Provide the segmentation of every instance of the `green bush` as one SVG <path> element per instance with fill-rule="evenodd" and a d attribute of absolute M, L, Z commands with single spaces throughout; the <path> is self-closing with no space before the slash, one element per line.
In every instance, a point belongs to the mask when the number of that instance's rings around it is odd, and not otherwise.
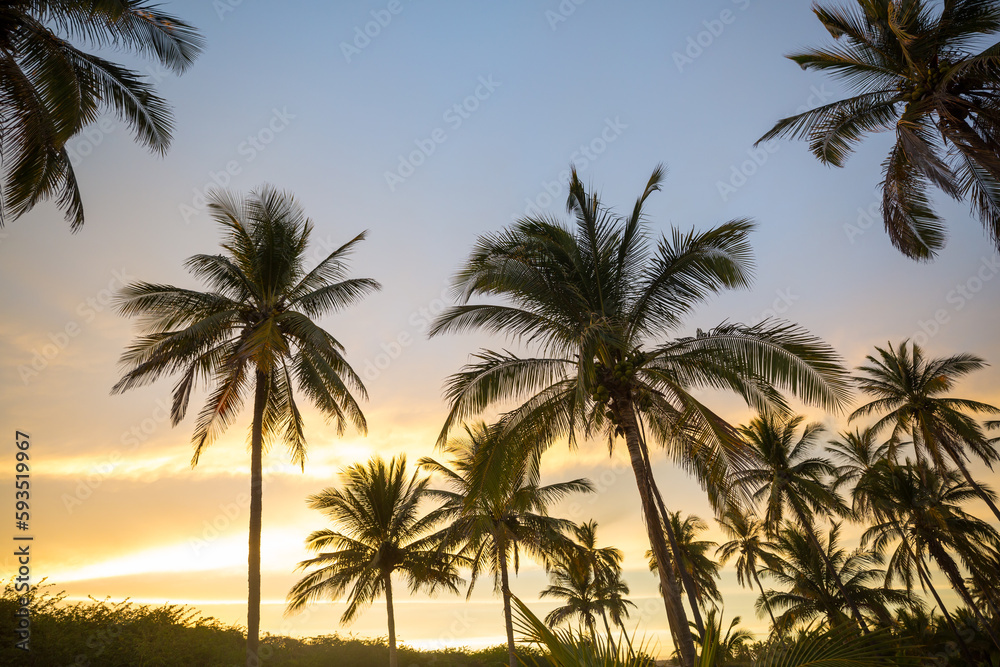
<path fill-rule="evenodd" d="M 52 594 L 50 585 L 33 586 L 30 592 L 31 628 L 30 653 L 16 648 L 18 596 L 12 582 L 7 582 L 0 597 L 0 664 L 48 667 L 196 667 L 238 667 L 245 664 L 245 635 L 243 629 L 200 614 L 194 608 L 178 605 L 151 605 L 91 599 L 83 602 L 65 602 L 63 594 Z M 357 639 L 331 635 L 300 639 L 291 637 L 266 635 L 262 638 L 260 654 L 263 667 L 385 667 L 388 663 L 388 649 L 384 639 Z M 506 645 L 475 651 L 451 649 L 423 652 L 402 645 L 399 650 L 400 667 L 503 667 L 508 662 Z M 540 651 L 520 646 L 519 655 L 526 664 L 551 665 Z"/>

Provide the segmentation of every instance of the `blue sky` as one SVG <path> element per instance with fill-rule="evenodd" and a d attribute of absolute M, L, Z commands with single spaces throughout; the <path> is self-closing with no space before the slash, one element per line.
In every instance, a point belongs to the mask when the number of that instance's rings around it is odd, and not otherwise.
<path fill-rule="evenodd" d="M 428 455 L 444 416 L 441 383 L 480 346 L 504 343 L 474 334 L 426 340 L 427 318 L 446 304 L 446 284 L 478 235 L 506 225 L 532 207 L 562 217 L 569 163 L 615 208 L 628 209 L 657 163 L 666 162 L 670 176 L 646 207 L 654 230 L 705 228 L 732 218 L 753 217 L 757 280 L 751 291 L 721 295 L 696 311 L 680 334 L 729 320 L 751 322 L 773 314 L 797 322 L 834 345 L 852 367 L 876 346 L 916 336 L 934 356 L 970 351 L 997 362 L 998 257 L 965 204 L 936 199 L 949 224 L 950 244 L 933 264 L 915 264 L 892 249 L 877 219 L 877 185 L 891 136 L 870 138 L 842 170 L 822 167 L 799 142 L 751 146 L 777 119 L 842 94 L 836 81 L 801 70 L 782 55 L 829 39 L 806 3 L 753 0 L 698 2 L 343 2 L 166 2 L 166 8 L 202 29 L 208 48 L 187 74 L 178 78 L 137 57 L 115 56 L 153 77 L 175 109 L 175 142 L 164 159 L 143 152 L 116 119 L 108 118 L 72 141 L 87 214 L 85 229 L 73 236 L 53 205 L 44 205 L 2 230 L 0 272 L 9 288 L 1 294 L 2 423 L 31 433 L 35 446 L 37 570 L 73 594 L 191 602 L 231 622 L 245 619 L 246 480 L 245 417 L 190 470 L 191 419 L 171 429 L 161 406 L 173 383 L 167 381 L 124 396 L 109 397 L 118 357 L 134 330 L 108 307 L 108 296 L 126 280 L 143 280 L 197 286 L 181 267 L 188 255 L 216 250 L 220 236 L 199 202 L 206 189 L 222 184 L 243 192 L 267 182 L 294 193 L 316 224 L 316 244 L 331 248 L 368 229 L 353 262 L 354 275 L 377 278 L 385 288 L 357 307 L 324 320 L 368 382 L 370 435 L 339 437 L 316 416 L 307 422 L 311 455 L 304 475 L 286 464 L 279 449 L 269 456 L 264 505 L 264 598 L 279 603 L 294 580 L 293 565 L 306 555 L 301 542 L 322 520 L 305 508 L 304 497 L 334 482 L 337 469 L 373 454 Z M 638 596 L 655 596 L 655 579 L 644 569 L 644 537 L 633 480 L 610 462 L 601 442 L 571 454 L 560 448 L 546 456 L 547 480 L 608 474 L 599 494 L 573 511 L 575 520 L 598 519 L 602 540 L 626 550 L 627 580 Z M 450 596 L 412 604 L 398 615 L 401 637 L 414 642 L 489 643 L 503 639 L 499 604 L 483 580 L 470 607 Z M 283 619 L 278 603 L 265 608 L 264 631 L 310 634 L 335 630 L 339 605 L 321 605 L 307 618 Z M 711 516 L 700 489 L 660 457 L 657 473 L 671 508 Z M 727 615 L 740 614 L 757 630 L 751 599 L 728 568 L 723 581 Z M 992 366 L 959 385 L 961 394 L 998 404 L 997 370 Z M 662 608 L 654 604 L 637 620 L 640 632 L 669 645 Z M 514 584 L 515 593 L 534 601 L 545 576 L 529 564 Z M 384 634 L 384 611 L 378 605 L 347 630 L 366 635 Z M 737 401 L 720 395 L 711 403 L 737 423 L 751 416 Z M 844 418 L 808 411 L 836 430 Z"/>

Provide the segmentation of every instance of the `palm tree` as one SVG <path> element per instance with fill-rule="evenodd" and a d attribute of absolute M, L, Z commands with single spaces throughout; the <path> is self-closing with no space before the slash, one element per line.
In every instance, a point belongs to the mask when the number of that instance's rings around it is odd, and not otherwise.
<path fill-rule="evenodd" d="M 857 369 L 862 373 L 854 379 L 862 391 L 875 399 L 851 413 L 850 419 L 871 415 L 880 416 L 872 428 L 877 434 L 891 426 L 891 441 L 898 444 L 905 435 L 910 436 L 918 460 L 928 459 L 939 474 L 945 474 L 949 468 L 946 458 L 959 469 L 965 480 L 978 494 L 1000 522 L 1000 511 L 992 498 L 971 475 L 966 465 L 966 459 L 972 454 L 988 465 L 1000 460 L 995 441 L 986 436 L 983 426 L 964 412 L 999 414 L 1000 409 L 982 402 L 946 396 L 958 378 L 987 366 L 984 360 L 972 354 L 926 359 L 920 346 L 904 340 L 896 350 L 890 343 L 887 349 L 876 347 L 878 357 L 866 355 L 866 364 Z"/>
<path fill-rule="evenodd" d="M 816 556 L 826 561 L 829 577 L 838 586 L 840 594 L 852 611 L 855 619 L 864 631 L 868 630 L 866 622 L 817 537 L 814 516 L 818 514 L 828 516 L 845 513 L 846 509 L 839 495 L 825 484 L 825 478 L 834 472 L 832 464 L 823 457 L 809 456 L 816 447 L 823 426 L 816 423 L 806 425 L 799 437 L 795 433 L 804 419 L 798 415 L 787 419 L 771 414 L 755 418 L 748 425 L 740 427 L 740 432 L 758 459 L 758 463 L 739 474 L 737 483 L 747 489 L 755 501 L 764 505 L 763 525 L 769 536 L 779 535 L 787 513 L 801 527 L 803 535 L 810 540 Z"/>
<path fill-rule="evenodd" d="M 898 575 L 910 590 L 915 569 L 922 585 L 929 588 L 953 631 L 957 633 L 952 619 L 933 586 L 924 557 L 929 556 L 947 577 L 948 581 L 985 627 L 989 627 L 962 576 L 959 563 L 963 564 L 970 572 L 974 581 L 987 582 L 988 589 L 995 589 L 996 575 L 991 551 L 1000 547 L 1000 535 L 987 523 L 962 510 L 963 503 L 979 497 L 977 492 L 954 471 L 943 474 L 924 463 L 907 462 L 905 466 L 883 466 L 863 490 L 872 500 L 873 513 L 877 521 L 862 537 L 862 544 L 871 544 L 879 552 L 887 552 L 893 543 L 898 543 L 889 561 L 886 579 L 887 585 Z M 986 601 L 996 614 L 995 596 L 987 596 Z M 994 634 L 993 640 L 1000 648 L 1000 641 Z"/>
<path fill-rule="evenodd" d="M 968 199 L 995 244 L 1000 247 L 1000 94 L 996 45 L 975 54 L 968 49 L 979 40 L 1000 30 L 1000 3 L 996 0 L 946 0 L 936 12 L 927 0 L 858 0 L 856 8 L 813 5 L 815 14 L 838 43 L 831 47 L 808 50 L 788 56 L 804 69 L 828 71 L 854 89 L 855 95 L 779 121 L 758 143 L 777 137 L 808 139 L 812 153 L 824 164 L 840 167 L 866 134 L 894 130 L 896 141 L 883 165 L 882 208 L 885 228 L 893 245 L 908 257 L 929 261 L 944 246 L 944 224 L 931 208 L 927 188 L 931 183 L 956 200 Z"/>
<path fill-rule="evenodd" d="M 677 540 L 678 548 L 672 563 L 672 571 L 679 588 L 687 593 L 692 607 L 703 607 L 707 609 L 709 604 L 723 601 L 716 582 L 719 577 L 719 564 L 707 554 L 718 543 L 698 539 L 699 534 L 707 530 L 708 526 L 701 518 L 695 515 L 689 515 L 682 520 L 679 511 L 670 513 L 669 519 L 672 531 Z M 646 553 L 651 571 L 658 572 L 658 565 L 651 550 Z M 681 576 L 681 568 L 687 571 L 688 576 L 685 581 Z M 704 630 L 698 630 L 702 635 Z"/>
<path fill-rule="evenodd" d="M 834 350 L 792 324 L 767 322 L 750 327 L 727 323 L 693 337 L 667 339 L 696 305 L 719 291 L 750 286 L 752 266 L 747 236 L 754 226 L 747 220 L 734 220 L 704 232 L 673 230 L 671 237 L 653 238 L 642 211 L 646 198 L 659 189 L 665 170 L 657 166 L 628 218 L 618 217 L 587 192 L 574 171 L 568 207 L 576 226 L 563 225 L 549 218 L 527 218 L 498 233 L 482 236 L 454 282 L 463 303 L 444 311 L 431 328 L 431 335 L 481 329 L 525 341 L 538 350 L 539 356 L 522 357 L 510 352 L 481 351 L 474 361 L 448 380 L 447 396 L 452 406 L 440 438 L 462 420 L 501 404 L 518 403 L 505 419 L 512 429 L 525 429 L 543 446 L 566 434 L 575 443 L 578 432 L 624 438 L 636 481 L 650 543 L 660 565 L 664 602 L 672 631 L 679 640 L 683 665 L 691 666 L 696 656 L 680 595 L 666 569 L 671 561 L 655 496 L 646 437 L 667 448 L 674 460 L 696 473 L 716 499 L 724 494 L 727 475 L 745 463 L 745 455 L 732 427 L 692 395 L 692 390 L 711 387 L 735 391 L 755 407 L 786 408 L 778 388 L 791 390 L 809 402 L 837 408 L 849 393 L 846 378 Z M 486 297 L 491 303 L 468 303 L 475 296 Z"/>
<path fill-rule="evenodd" d="M 891 621 L 888 606 L 910 604 L 910 597 L 906 592 L 882 586 L 886 571 L 879 567 L 883 561 L 877 552 L 860 550 L 848 553 L 839 545 L 840 523 L 833 523 L 825 539 L 818 539 L 803 528 L 794 524 L 786 524 L 776 537 L 777 557 L 765 571 L 780 585 L 788 590 L 769 590 L 757 603 L 758 610 L 766 603 L 776 610 L 785 609 L 777 620 L 779 626 L 787 630 L 797 624 L 808 622 L 822 616 L 831 628 L 849 622 L 847 613 L 860 614 L 859 610 L 866 612 L 878 623 L 887 624 Z"/>
<path fill-rule="evenodd" d="M 701 665 L 715 667 L 736 664 L 749 664 L 751 655 L 750 646 L 754 639 L 753 633 L 746 629 L 737 627 L 741 621 L 741 616 L 734 616 L 724 634 L 722 630 L 723 619 L 720 611 L 714 608 L 708 611 L 706 621 L 706 632 L 699 635 L 698 644 L 700 649 Z"/>
<path fill-rule="evenodd" d="M 759 520 L 736 507 L 730 507 L 717 522 L 730 539 L 715 550 L 720 566 L 724 566 L 734 555 L 739 554 L 735 564 L 738 583 L 742 586 L 751 586 L 751 581 L 756 583 L 761 596 L 762 606 L 769 615 L 774 631 L 778 632 L 778 626 L 759 578 L 760 564 L 773 565 L 774 544 L 766 539 L 763 525 Z"/>
<path fill-rule="evenodd" d="M 251 391 L 254 399 L 251 434 L 251 493 L 249 543 L 248 665 L 257 665 L 260 592 L 260 545 L 262 510 L 262 455 L 275 441 L 284 441 L 292 461 L 304 469 L 306 445 L 302 415 L 294 398 L 293 387 L 297 386 L 343 433 L 348 422 L 363 433 L 367 424 L 352 391 L 366 398 L 365 386 L 343 356 L 343 346 L 312 319 L 343 308 L 381 287 L 367 278 L 346 278 L 346 258 L 365 237 L 364 232 L 328 255 L 309 272 L 303 265 L 313 225 L 291 195 L 266 186 L 242 199 L 221 191 L 212 195 L 209 208 L 213 217 L 224 229 L 224 255 L 195 255 L 186 262 L 187 269 L 207 283 L 210 291 L 203 292 L 143 281 L 125 286 L 118 296 L 117 309 L 125 316 L 142 318 L 143 334 L 127 348 L 120 361 L 127 371 L 111 392 L 118 393 L 152 383 L 163 376 L 180 375 L 174 388 L 171 421 L 175 426 L 185 417 L 192 388 L 203 383 L 213 388 L 195 423 L 193 468 L 204 450 L 232 424 Z"/>
<path fill-rule="evenodd" d="M 629 587 L 621 578 L 623 553 L 615 547 L 597 547 L 597 522 L 589 521 L 572 528 L 573 540 L 554 556 L 549 575 L 556 582 L 543 591 L 541 596 L 566 597 L 567 603 L 558 614 L 554 610 L 546 618 L 546 622 L 553 626 L 574 615 L 581 616 L 591 615 L 589 629 L 593 637 L 593 613 L 600 614 L 611 645 L 615 644 L 608 619 L 618 627 L 622 627 L 629 614 L 629 607 L 635 608 L 635 604 L 624 597 L 629 594 Z"/>
<path fill-rule="evenodd" d="M 392 574 L 405 574 L 411 594 L 424 587 L 432 591 L 439 586 L 456 593 L 462 580 L 457 576 L 456 565 L 463 559 L 442 551 L 430 536 L 434 524 L 427 516 L 419 517 L 418 506 L 426 494 L 428 479 L 419 479 L 416 472 L 407 479 L 405 455 L 392 459 L 388 464 L 379 457 L 372 458 L 366 465 L 356 464 L 341 472 L 341 488 L 328 488 L 308 498 L 309 507 L 323 512 L 333 522 L 335 529 L 322 529 L 310 534 L 306 542 L 309 549 L 319 555 L 298 564 L 298 570 L 316 568 L 295 584 L 288 594 L 288 612 L 293 612 L 318 599 L 339 597 L 350 588 L 346 609 L 340 619 L 342 624 L 348 623 L 382 594 L 386 599 L 388 622 L 390 667 L 397 667 L 396 638 L 393 604 Z"/>
<path fill-rule="evenodd" d="M 594 491 L 593 485 L 585 478 L 544 486 L 539 485 L 538 456 L 524 455 L 524 446 L 509 441 L 501 424 L 488 425 L 480 422 L 464 426 L 465 438 L 452 438 L 443 447 L 451 459 L 450 466 L 428 457 L 421 458 L 419 466 L 441 476 L 448 489 L 428 489 L 428 497 L 443 501 L 444 505 L 430 514 L 434 520 L 447 524 L 438 536 L 444 546 L 461 548 L 460 554 L 470 559 L 471 573 L 467 597 L 471 595 L 478 576 L 486 569 L 494 575 L 494 590 L 502 594 L 510 667 L 516 667 L 509 575 L 510 568 L 518 571 L 522 549 L 542 562 L 549 562 L 549 555 L 566 545 L 567 539 L 564 534 L 573 528 L 572 522 L 548 516 L 546 507 L 574 493 Z"/>
<path fill-rule="evenodd" d="M 111 47 L 151 56 L 175 73 L 182 73 L 201 52 L 202 39 L 193 27 L 164 12 L 146 0 L 11 0 L 0 6 L 0 150 L 3 156 L 0 204 L 0 227 L 11 214 L 15 219 L 33 208 L 40 201 L 54 197 L 75 231 L 84 223 L 83 205 L 66 142 L 109 110 L 132 129 L 138 142 L 162 155 L 171 141 L 172 123 L 169 105 L 155 94 L 153 85 L 134 71 L 75 48 L 67 39 L 79 39 L 97 48 Z"/>

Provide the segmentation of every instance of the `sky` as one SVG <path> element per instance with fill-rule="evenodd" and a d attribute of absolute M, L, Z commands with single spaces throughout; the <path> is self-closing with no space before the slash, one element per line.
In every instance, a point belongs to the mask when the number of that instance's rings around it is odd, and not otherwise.
<path fill-rule="evenodd" d="M 262 631 L 297 636 L 336 632 L 385 636 L 385 607 L 378 603 L 347 628 L 338 624 L 342 603 L 317 604 L 301 615 L 283 617 L 285 593 L 297 579 L 307 534 L 326 525 L 304 498 L 336 483 L 338 470 L 374 455 L 440 456 L 433 447 L 444 416 L 443 381 L 482 346 L 500 347 L 507 341 L 474 334 L 426 338 L 430 320 L 451 302 L 446 286 L 478 237 L 538 211 L 565 218 L 566 176 L 572 163 L 605 203 L 626 212 L 659 162 L 669 167 L 663 189 L 646 202 L 655 233 L 706 228 L 734 218 L 754 219 L 755 287 L 718 296 L 697 309 L 672 337 L 730 321 L 753 323 L 770 316 L 793 320 L 832 345 L 853 368 L 878 346 L 914 338 L 934 357 L 969 351 L 994 364 L 962 381 L 955 393 L 998 405 L 1000 259 L 966 204 L 936 196 L 935 204 L 948 221 L 949 243 L 935 263 L 912 263 L 892 248 L 878 221 L 878 184 L 891 136 L 872 136 L 841 170 L 820 165 L 800 141 L 752 145 L 777 119 L 842 96 L 838 82 L 797 68 L 784 54 L 830 40 L 805 1 L 733 0 L 657 2 L 590 0 L 523 2 L 264 2 L 260 0 L 173 1 L 163 7 L 199 28 L 208 42 L 202 57 L 180 78 L 128 53 L 114 57 L 150 77 L 173 106 L 176 132 L 165 158 L 146 153 L 117 119 L 108 115 L 69 142 L 86 209 L 86 225 L 74 235 L 54 205 L 45 204 L 0 230 L 0 366 L 0 424 L 31 435 L 31 577 L 46 578 L 71 596 L 186 603 L 227 622 L 245 623 L 249 412 L 190 467 L 193 415 L 171 428 L 167 407 L 173 380 L 112 397 L 119 357 L 137 330 L 111 308 L 111 295 L 125 283 L 141 280 L 199 287 L 182 265 L 191 254 L 216 252 L 221 234 L 204 209 L 204 194 L 217 186 L 245 193 L 267 182 L 294 194 L 315 224 L 313 262 L 363 230 L 370 232 L 352 259 L 352 274 L 380 280 L 382 291 L 320 322 L 340 340 L 368 389 L 368 435 L 338 434 L 314 410 L 305 411 L 309 456 L 302 473 L 278 446 L 265 457 Z M 559 445 L 544 456 L 545 483 L 588 476 L 599 490 L 555 507 L 552 512 L 580 522 L 595 519 L 601 542 L 624 550 L 625 577 L 639 609 L 629 623 L 666 654 L 670 643 L 665 616 L 645 560 L 646 540 L 633 478 L 622 453 L 595 441 L 572 451 Z M 414 646 L 479 646 L 503 642 L 501 604 L 485 578 L 466 603 L 464 596 L 397 595 L 397 636 Z M 656 473 L 668 507 L 710 519 L 711 511 L 699 485 L 654 451 Z M 724 611 L 758 632 L 765 627 L 730 565 L 723 570 Z M 552 607 L 537 596 L 546 583 L 540 566 L 526 561 L 511 588 L 541 614 Z M 733 397 L 705 394 L 706 401 L 736 424 L 753 416 Z M 13 513 L 14 448 L 7 449 L 1 505 Z M 833 431 L 845 427 L 846 417 L 795 406 Z M 1 577 L 16 572 L 13 549 L 5 549 Z M 998 474 L 979 468 L 980 479 L 998 487 Z M 712 521 L 708 539 L 722 538 Z"/>

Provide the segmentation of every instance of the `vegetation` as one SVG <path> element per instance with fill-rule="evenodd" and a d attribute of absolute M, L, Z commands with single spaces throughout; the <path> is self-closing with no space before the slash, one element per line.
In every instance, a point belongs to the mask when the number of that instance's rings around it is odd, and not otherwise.
<path fill-rule="evenodd" d="M 443 546 L 460 549 L 459 554 L 468 559 L 471 570 L 469 596 L 478 577 L 485 570 L 494 575 L 494 590 L 502 595 L 510 667 L 517 667 L 514 638 L 509 575 L 511 567 L 517 574 L 521 552 L 526 551 L 542 562 L 550 563 L 550 554 L 560 549 L 566 542 L 565 533 L 574 527 L 569 521 L 548 516 L 547 506 L 573 493 L 594 491 L 589 480 L 581 479 L 544 486 L 539 485 L 538 456 L 506 438 L 500 424 L 489 425 L 481 422 L 464 428 L 466 437 L 452 439 L 444 447 L 451 458 L 450 467 L 429 457 L 421 460 L 420 465 L 425 469 L 442 477 L 449 489 L 429 489 L 428 495 L 444 503 L 431 514 L 432 520 L 449 523 L 437 536 Z"/>
<path fill-rule="evenodd" d="M 465 418 L 515 402 L 503 421 L 507 429 L 542 448 L 561 436 L 575 443 L 577 434 L 624 440 L 639 492 L 642 515 L 660 572 L 661 588 L 671 630 L 679 642 L 684 666 L 692 666 L 696 655 L 680 593 L 671 574 L 672 550 L 679 550 L 650 468 L 649 444 L 657 444 L 705 485 L 713 502 L 721 503 L 726 496 L 729 476 L 747 465 L 746 451 L 732 427 L 691 393 L 704 388 L 732 390 L 757 409 L 787 409 L 779 389 L 786 389 L 807 401 L 831 408 L 841 406 L 848 393 L 847 375 L 833 349 L 793 324 L 767 321 L 753 327 L 726 323 L 695 337 L 667 338 L 697 305 L 721 290 L 747 288 L 753 278 L 748 236 L 754 225 L 746 220 L 734 220 L 703 232 L 673 230 L 671 236 L 654 239 L 642 211 L 646 200 L 660 188 L 664 170 L 657 166 L 628 216 L 616 215 L 585 189 L 574 170 L 571 178 L 568 208 L 574 219 L 568 226 L 548 218 L 524 218 L 502 232 L 481 236 L 454 282 L 464 302 L 445 311 L 435 322 L 430 335 L 480 330 L 531 342 L 540 356 L 524 358 L 507 351 L 482 350 L 471 363 L 448 379 L 446 393 L 451 405 L 441 438 Z M 489 299 L 490 303 L 468 303 L 474 296 Z"/>
<path fill-rule="evenodd" d="M 284 443 L 292 461 L 304 468 L 306 452 L 304 423 L 293 393 L 296 386 L 343 432 L 349 423 L 364 433 L 367 424 L 352 391 L 366 397 L 364 384 L 344 358 L 342 344 L 313 321 L 316 317 L 344 308 L 381 287 L 374 279 L 346 278 L 346 258 L 365 237 L 364 232 L 337 249 L 308 271 L 304 265 L 313 224 L 291 196 L 266 186 L 242 199 L 225 192 L 213 193 L 209 205 L 213 218 L 224 228 L 226 254 L 193 256 L 186 263 L 188 270 L 207 283 L 211 291 L 203 292 L 141 281 L 122 288 L 117 307 L 125 316 L 141 318 L 143 333 L 120 358 L 127 371 L 111 392 L 117 393 L 147 385 L 167 375 L 180 374 L 173 393 L 171 420 L 175 426 L 185 417 L 192 389 L 203 383 L 213 388 L 194 425 L 192 466 L 196 465 L 204 449 L 234 421 L 249 393 L 253 393 L 253 417 L 250 431 L 251 477 L 247 666 L 255 667 L 259 625 L 263 452 L 276 442 Z"/>
<path fill-rule="evenodd" d="M 353 465 L 342 473 L 343 488 L 329 488 L 309 498 L 309 506 L 326 514 L 340 530 L 325 529 L 313 532 L 307 539 L 307 547 L 320 555 L 299 564 L 299 569 L 316 568 L 298 582 L 288 594 L 289 612 L 297 611 L 309 602 L 324 598 L 337 599 L 350 588 L 341 623 L 348 623 L 380 595 L 386 598 L 390 667 L 398 666 L 393 600 L 392 574 L 398 573 L 406 575 L 411 593 L 423 588 L 433 591 L 440 587 L 457 593 L 460 582 L 456 566 L 467 560 L 440 550 L 429 534 L 435 523 L 427 517 L 419 517 L 418 506 L 426 494 L 428 480 L 418 480 L 416 472 L 407 480 L 405 457 L 394 458 L 388 463 L 376 456 L 365 465 Z"/>
<path fill-rule="evenodd" d="M 1000 117 L 997 47 L 993 45 L 977 53 L 969 49 L 1000 31 L 1000 3 L 996 0 L 948 0 L 940 4 L 922 0 L 856 0 L 856 5 L 836 7 L 814 4 L 814 12 L 838 44 L 793 54 L 788 57 L 804 69 L 832 73 L 857 94 L 779 121 L 759 142 L 782 136 L 808 140 L 811 152 L 824 164 L 840 167 L 866 134 L 894 130 L 896 140 L 883 164 L 882 209 L 885 228 L 893 245 L 909 258 L 931 260 L 945 244 L 944 223 L 931 206 L 927 190 L 931 184 L 956 200 L 967 199 L 996 247 L 1000 247 Z"/>
<path fill-rule="evenodd" d="M 0 227 L 9 218 L 22 216 L 42 200 L 54 198 L 75 231 L 84 223 L 84 207 L 66 142 L 108 111 L 131 129 L 137 141 L 156 153 L 164 154 L 171 142 L 172 122 L 168 103 L 157 95 L 152 84 L 137 72 L 81 50 L 66 40 L 81 40 L 98 49 L 110 47 L 155 58 L 164 67 L 179 74 L 188 68 L 202 49 L 202 39 L 192 26 L 160 10 L 156 4 L 143 0 L 13 0 L 0 5 L 0 151 L 4 163 L 0 176 Z"/>

